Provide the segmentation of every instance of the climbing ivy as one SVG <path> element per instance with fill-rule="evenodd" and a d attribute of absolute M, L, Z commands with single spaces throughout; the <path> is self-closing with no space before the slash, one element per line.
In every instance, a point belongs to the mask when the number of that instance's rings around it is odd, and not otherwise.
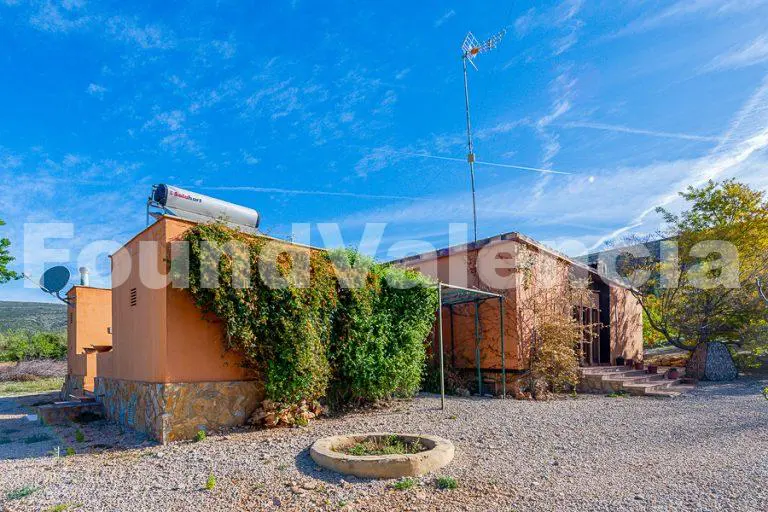
<path fill-rule="evenodd" d="M 267 400 L 290 405 L 326 398 L 332 406 L 341 407 L 397 396 L 413 395 L 418 389 L 425 358 L 425 340 L 433 325 L 438 294 L 427 278 L 415 271 L 378 263 L 349 250 L 329 252 L 304 248 L 267 238 L 243 234 L 220 224 L 197 225 L 185 233 L 184 238 L 189 244 L 189 265 L 173 263 L 174 280 L 180 272 L 188 273 L 188 290 L 203 313 L 212 314 L 223 322 L 227 348 L 241 352 L 247 366 L 258 371 L 264 379 Z M 211 283 L 210 269 L 217 271 L 218 279 Z M 358 287 L 346 287 L 351 282 L 357 282 Z"/>

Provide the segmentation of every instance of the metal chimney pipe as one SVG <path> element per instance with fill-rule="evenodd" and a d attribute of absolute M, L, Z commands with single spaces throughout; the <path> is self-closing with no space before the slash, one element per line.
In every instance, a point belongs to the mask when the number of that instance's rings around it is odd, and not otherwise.
<path fill-rule="evenodd" d="M 88 287 L 89 285 L 89 271 L 87 267 L 81 267 L 79 268 L 80 276 L 80 285 L 83 286 Z"/>

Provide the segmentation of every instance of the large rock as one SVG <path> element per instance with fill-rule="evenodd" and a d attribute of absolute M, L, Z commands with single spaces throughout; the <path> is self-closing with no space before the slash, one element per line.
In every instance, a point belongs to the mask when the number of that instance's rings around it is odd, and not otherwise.
<path fill-rule="evenodd" d="M 700 344 L 696 347 L 687 364 L 686 369 L 686 376 L 699 380 L 720 381 L 727 381 L 736 379 L 738 375 L 738 371 L 731 355 L 728 349 L 723 343 L 717 342 L 709 342 Z"/>

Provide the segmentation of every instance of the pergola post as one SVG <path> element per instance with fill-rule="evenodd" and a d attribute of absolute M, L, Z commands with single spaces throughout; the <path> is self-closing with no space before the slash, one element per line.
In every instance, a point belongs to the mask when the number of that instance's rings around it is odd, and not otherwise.
<path fill-rule="evenodd" d="M 505 352 L 504 322 L 505 311 L 504 308 L 504 298 L 499 296 L 500 314 L 500 333 L 501 353 L 502 375 L 502 398 L 506 398 L 506 375 Z"/>
<path fill-rule="evenodd" d="M 444 370 L 443 332 L 442 311 L 442 285 L 438 282 L 438 304 L 439 342 L 440 379 L 441 405 L 441 409 L 445 410 L 445 393 Z"/>

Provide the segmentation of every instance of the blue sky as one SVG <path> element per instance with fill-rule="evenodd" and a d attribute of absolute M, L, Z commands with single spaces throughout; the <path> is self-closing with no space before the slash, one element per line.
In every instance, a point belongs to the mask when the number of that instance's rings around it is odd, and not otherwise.
<path fill-rule="evenodd" d="M 653 232 L 659 225 L 654 206 L 679 207 L 675 193 L 708 178 L 736 177 L 764 190 L 768 185 L 768 25 L 768 2 L 755 0 L 492 2 L 309 2 L 113 2 L 0 0 L 0 217 L 7 222 L 0 235 L 10 237 L 20 260 L 25 222 L 73 222 L 72 238 L 47 241 L 48 246 L 70 250 L 65 262 L 74 270 L 83 247 L 99 261 L 94 282 L 107 286 L 105 250 L 128 239 L 145 225 L 144 203 L 152 183 L 170 183 L 259 209 L 264 231 L 283 237 L 293 222 L 339 222 L 346 245 L 358 242 L 366 222 L 388 222 L 378 254 L 384 258 L 394 242 L 417 239 L 445 246 L 449 222 L 472 222 L 467 163 L 431 157 L 463 159 L 466 155 L 460 44 L 470 29 L 481 39 L 507 27 L 507 35 L 496 51 L 480 56 L 469 78 L 478 161 L 563 171 L 563 175 L 477 165 L 479 236 L 517 230 L 573 255 L 626 232 Z M 42 293 L 14 283 L 0 287 L 0 299 L 43 300 Z"/>

